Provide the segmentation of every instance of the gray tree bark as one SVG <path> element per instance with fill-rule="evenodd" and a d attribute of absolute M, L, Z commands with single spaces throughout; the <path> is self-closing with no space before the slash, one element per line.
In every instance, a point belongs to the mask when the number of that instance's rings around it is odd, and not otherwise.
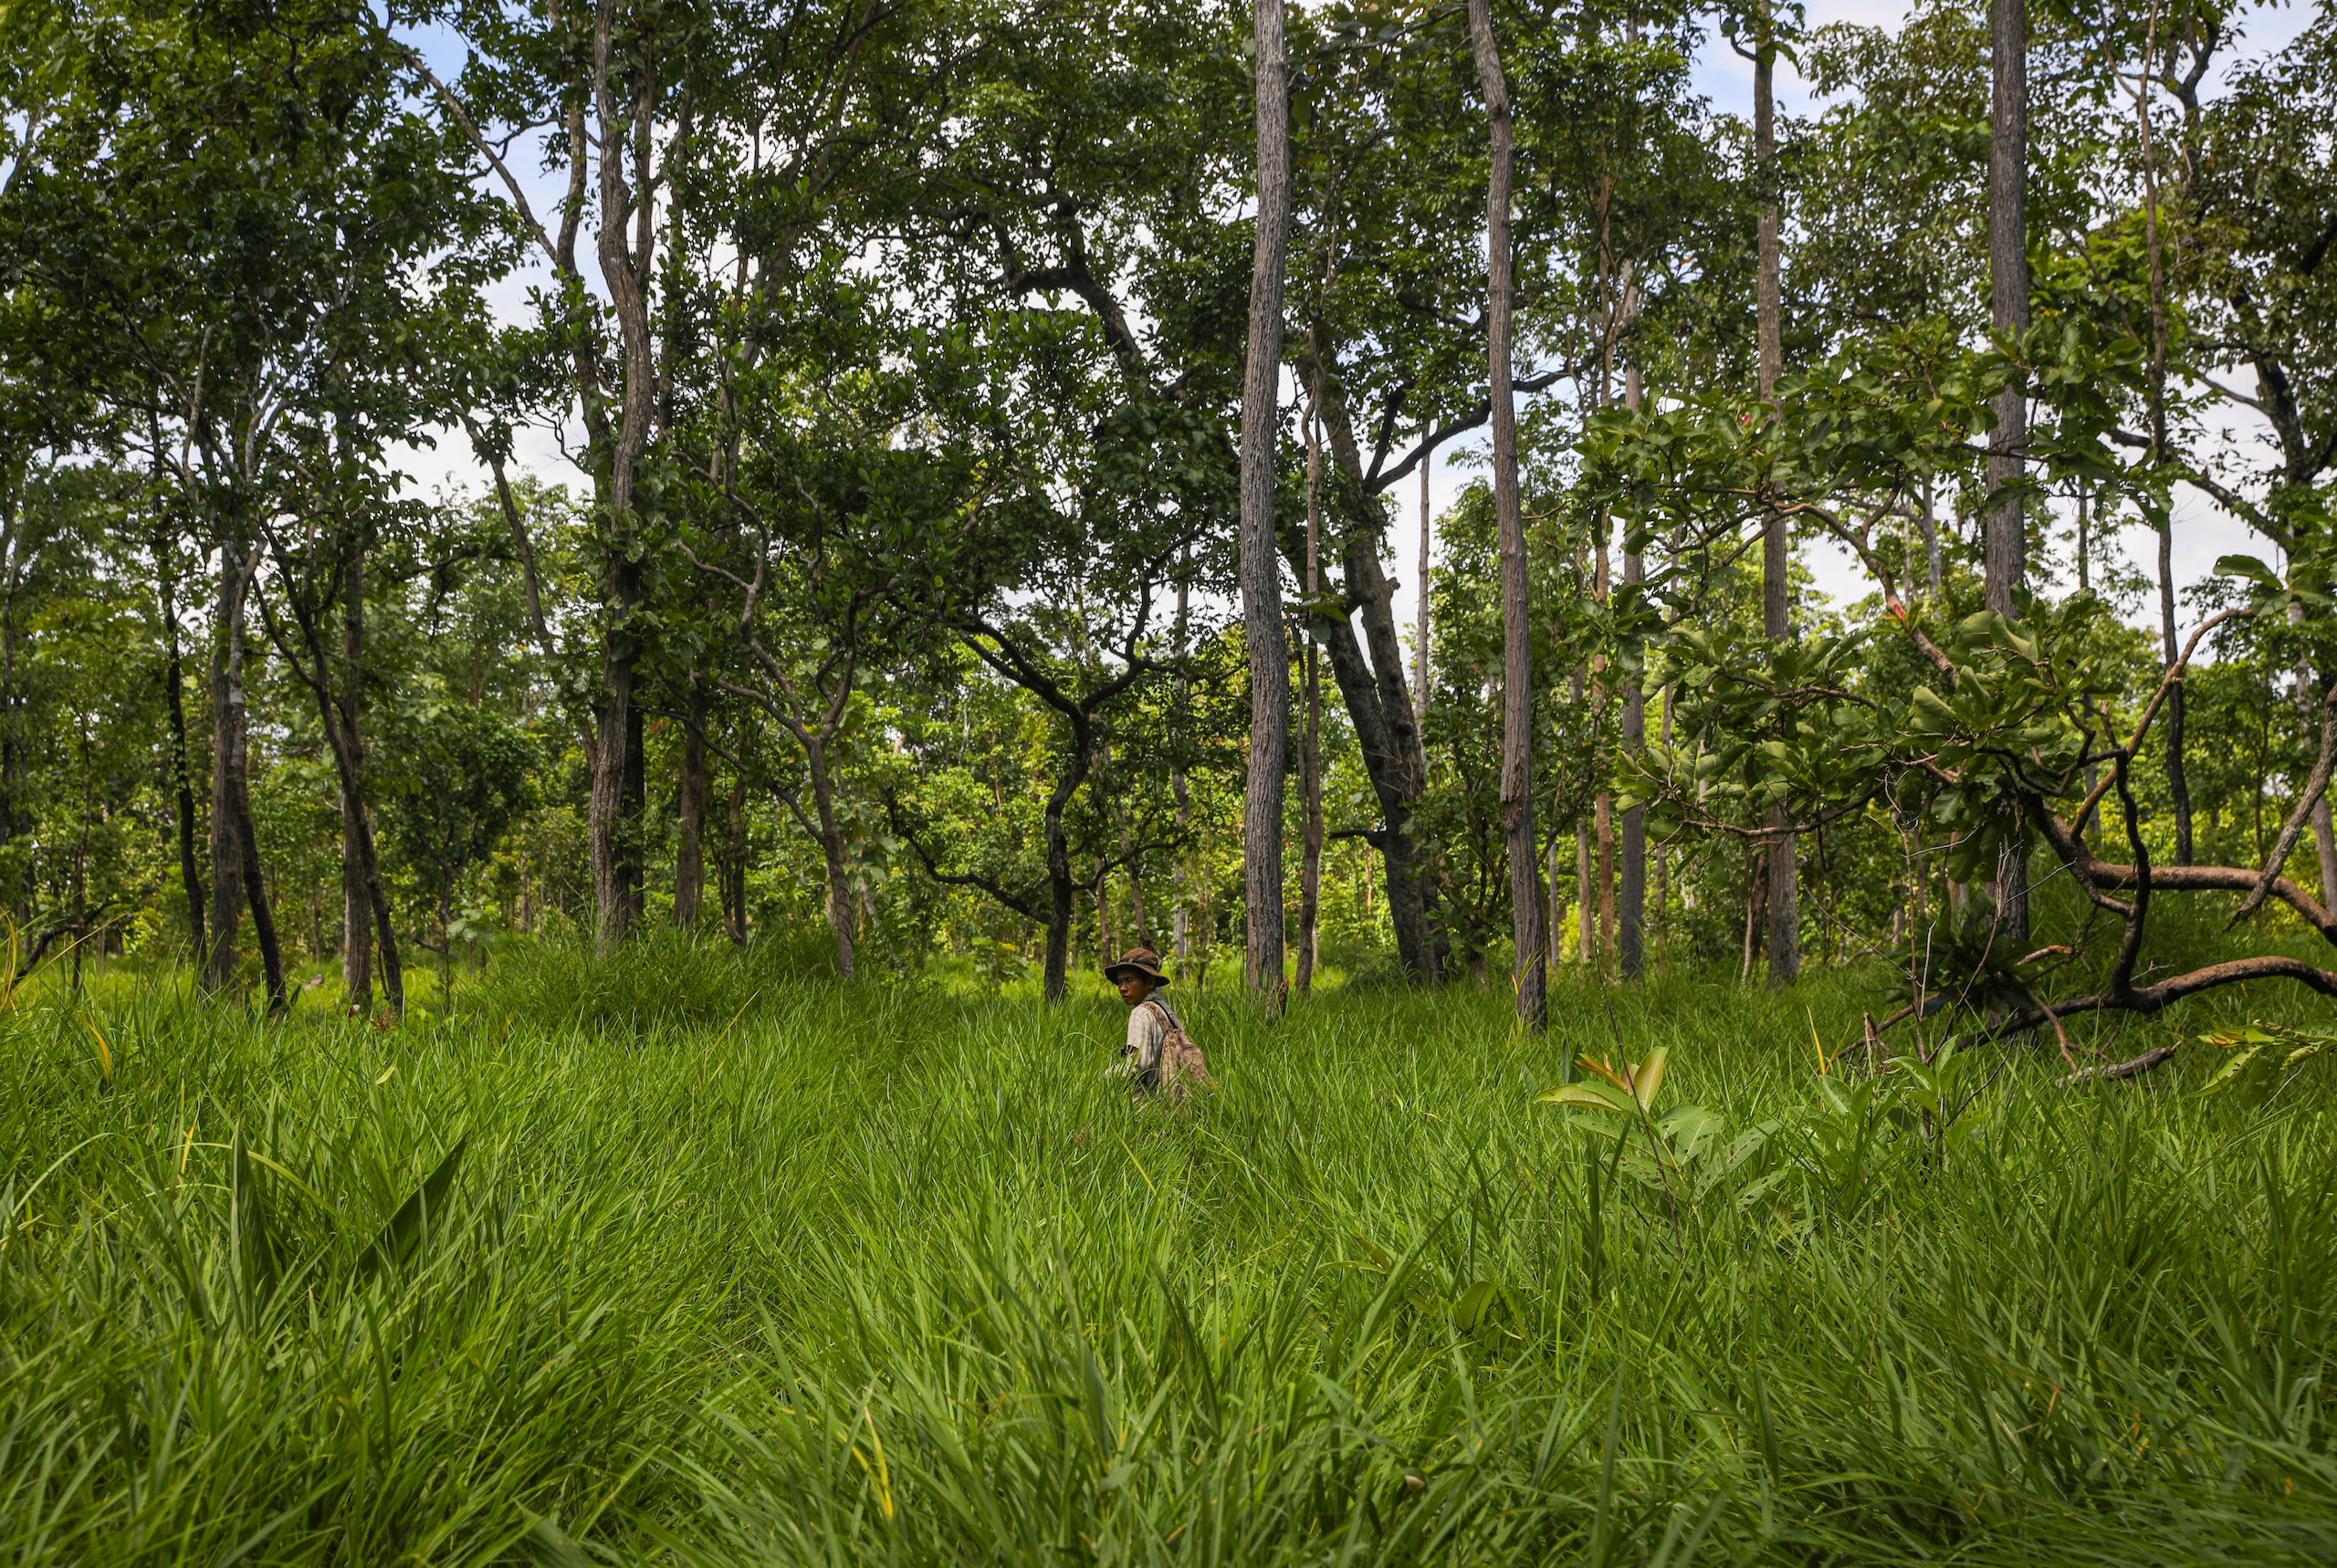
<path fill-rule="evenodd" d="M 1761 32 L 1755 53 L 1755 158 L 1758 183 L 1756 312 L 1759 394 L 1765 403 L 1773 403 L 1775 385 L 1782 366 L 1781 261 L 1773 78 L 1776 48 L 1768 35 L 1770 14 L 1765 0 L 1760 9 Z M 1797 851 L 1784 807 L 1773 808 L 1768 820 L 1766 950 L 1770 985 L 1792 985 L 1798 975 Z M 1790 636 L 1789 602 L 1790 541 L 1786 517 L 1774 510 L 1765 518 L 1763 535 L 1763 601 L 1765 635 L 1780 643 Z"/>
<path fill-rule="evenodd" d="M 244 540 L 232 529 L 221 538 L 211 692 L 213 741 L 210 815 L 210 863 L 211 904 L 207 924 L 209 946 L 201 969 L 205 988 L 215 994 L 225 993 L 235 982 L 237 966 L 236 940 L 243 910 L 243 850 L 236 793 L 244 759 L 244 644 L 245 601 L 247 583 Z"/>
<path fill-rule="evenodd" d="M 2001 334 L 2025 333 L 2030 319 L 2030 276 L 2026 246 L 2028 0 L 1990 0 L 1992 90 L 1987 221 L 1992 325 Z M 2015 614 L 2015 594 L 2026 586 L 2026 507 L 2016 498 L 1996 506 L 1985 521 L 1985 606 L 2009 618 Z M 1991 493 L 2020 480 L 2027 441 L 2025 383 L 2017 377 L 1998 397 L 1985 478 Z M 2000 861 L 1995 894 L 1998 923 L 2009 942 L 2025 946 L 2029 925 L 2026 856 L 2015 846 Z"/>
<path fill-rule="evenodd" d="M 1304 838 L 1294 989 L 1300 996 L 1310 994 L 1317 955 L 1322 858 L 1325 839 L 1320 748 L 1320 689 L 1317 648 L 1310 636 L 1304 652 L 1304 726 L 1301 754 Z M 1306 476 L 1306 553 L 1305 592 L 1310 602 L 1320 594 L 1320 510 L 1318 497 L 1321 464 L 1321 438 L 1311 399 L 1305 417 Z"/>
<path fill-rule="evenodd" d="M 1433 521 L 1430 497 L 1430 462 L 1425 459 L 1420 464 L 1420 537 L 1416 591 L 1415 706 L 1422 721 L 1429 712 L 1431 680 L 1430 653 L 1431 649 L 1430 578 L 1431 569 Z"/>
<path fill-rule="evenodd" d="M 161 614 L 165 639 L 165 689 L 171 728 L 171 755 L 180 872 L 187 898 L 192 960 L 199 970 L 206 960 L 204 888 L 195 851 L 196 819 L 183 693 L 183 664 L 171 559 L 176 540 L 164 531 L 157 535 L 155 548 Z"/>
<path fill-rule="evenodd" d="M 1188 904 L 1187 866 L 1191 852 L 1180 844 L 1173 873 L 1174 902 L 1171 921 L 1173 956 L 1180 979 L 1190 952 L 1190 922 Z M 1186 716 L 1189 695 L 1189 680 L 1184 665 L 1189 642 L 1189 569 L 1180 562 L 1178 582 L 1176 650 L 1179 663 L 1176 684 L 1176 714 L 1180 722 Z M 1180 746 L 1172 758 L 1171 789 L 1176 806 L 1176 821 L 1180 840 L 1189 834 L 1191 821 L 1189 788 Z M 1181 743 L 1182 736 L 1172 737 Z"/>
<path fill-rule="evenodd" d="M 2159 227 L 2159 198 L 2154 127 L 2150 101 L 2156 68 L 2157 14 L 2153 12 L 2139 82 L 2134 89 L 2143 157 L 2145 237 L 2149 273 L 2152 338 L 2150 362 L 2150 455 L 2154 465 L 2166 462 L 2169 448 L 2166 403 L 2166 287 Z M 2171 685 L 2166 698 L 2165 760 L 2175 838 L 2174 863 L 2187 866 L 2195 862 L 2194 824 L 2185 763 L 2185 680 L 2179 673 Z M 2157 570 L 2164 660 L 2171 667 L 2179 657 L 2176 595 L 2172 561 L 2172 514 L 2158 529 Z"/>
<path fill-rule="evenodd" d="M 597 950 L 604 954 L 631 933 L 642 889 L 641 849 L 633 783 L 640 772 L 640 729 L 634 701 L 641 638 L 634 621 L 642 594 L 642 573 L 629 549 L 637 465 L 645 454 L 654 416 L 654 345 L 646 295 L 654 261 L 654 211 L 649 168 L 656 89 L 654 57 L 644 59 L 630 104 L 616 96 L 615 0 L 598 0 L 592 33 L 592 91 L 600 142 L 598 260 L 619 328 L 622 382 L 605 497 L 613 536 L 603 582 L 604 638 L 598 740 L 587 815 Z M 642 171 L 638 183 L 627 179 L 629 160 Z"/>
<path fill-rule="evenodd" d="M 343 783 L 338 791 L 342 830 L 343 968 L 344 1009 L 359 1017 L 370 1011 L 372 994 L 372 909 L 366 873 L 371 850 L 366 841 L 365 807 L 361 789 Z M 342 676 L 354 706 L 355 694 L 362 690 L 364 647 L 363 556 L 352 540 L 343 563 L 340 592 L 342 609 Z M 320 663 L 319 680 L 330 679 Z"/>
<path fill-rule="evenodd" d="M 1274 523 L 1275 453 L 1279 426 L 1284 287 L 1291 196 L 1288 133 L 1288 86 L 1282 0 L 1254 0 L 1257 215 L 1242 423 L 1239 571 L 1251 679 L 1252 718 L 1244 823 L 1244 866 L 1248 982 L 1253 989 L 1271 994 L 1283 984 L 1284 938 L 1282 833 L 1289 721 L 1289 679 Z"/>
<path fill-rule="evenodd" d="M 1355 625 L 1335 614 L 1316 616 L 1312 633 L 1325 652 L 1348 712 L 1384 824 L 1366 840 L 1382 853 L 1389 915 L 1400 963 L 1409 976 L 1424 984 L 1440 982 L 1443 959 L 1434 917 L 1439 896 L 1432 858 L 1420 841 L 1415 810 L 1427 787 L 1427 759 L 1410 685 L 1405 679 L 1399 632 L 1392 609 L 1394 588 L 1378 558 L 1379 511 L 1368 498 L 1361 458 L 1338 382 L 1321 360 L 1310 354 L 1302 368 L 1326 434 L 1331 457 L 1349 484 L 1336 492 L 1352 501 L 1342 562 L 1347 604 L 1364 636 L 1359 647 Z"/>
<path fill-rule="evenodd" d="M 1490 162 L 1487 204 L 1489 392 L 1504 627 L 1504 720 L 1500 799 L 1512 902 L 1517 1013 L 1529 1029 L 1540 1030 L 1546 1021 L 1546 977 L 1533 807 L 1533 684 L 1529 583 L 1518 482 L 1512 342 L 1514 290 L 1509 220 L 1514 151 L 1512 112 L 1487 0 L 1469 0 L 1467 10 L 1472 49 L 1489 120 Z"/>
<path fill-rule="evenodd" d="M 685 932 L 696 932 L 700 921 L 705 872 L 704 829 L 707 779 L 707 752 L 705 729 L 708 706 L 707 689 L 702 680 L 691 679 L 677 805 L 677 841 L 673 913 L 674 924 Z"/>

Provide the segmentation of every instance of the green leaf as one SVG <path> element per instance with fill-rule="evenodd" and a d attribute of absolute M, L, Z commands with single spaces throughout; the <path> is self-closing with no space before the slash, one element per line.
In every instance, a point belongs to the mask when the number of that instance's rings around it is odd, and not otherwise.
<path fill-rule="evenodd" d="M 1632 1078 L 1634 1091 L 1640 1106 L 1643 1110 L 1651 1108 L 1663 1077 L 1669 1049 L 1660 1047 L 1651 1051 L 1633 1071 Z"/>
<path fill-rule="evenodd" d="M 248 1299 L 255 1305 L 270 1296 L 282 1275 L 286 1249 L 276 1231 L 239 1125 L 231 1136 L 231 1203 L 241 1280 Z"/>
<path fill-rule="evenodd" d="M 468 1142 L 467 1133 L 455 1143 L 435 1169 L 396 1211 L 360 1260 L 361 1273 L 370 1274 L 390 1264 L 402 1266 L 410 1261 L 426 1242 L 434 1221 L 443 1213 L 446 1192 L 451 1186 Z"/>
<path fill-rule="evenodd" d="M 1563 1085 L 1539 1097 L 1539 1103 L 1555 1103 L 1574 1108 L 1624 1113 L 1631 1109 L 1631 1103 L 1622 1096 L 1599 1085 L 1585 1083 Z"/>

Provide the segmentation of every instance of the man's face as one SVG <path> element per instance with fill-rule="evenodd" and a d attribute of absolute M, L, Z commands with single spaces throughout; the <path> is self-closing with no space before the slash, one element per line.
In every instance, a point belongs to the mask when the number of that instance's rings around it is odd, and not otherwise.
<path fill-rule="evenodd" d="M 1137 973 L 1127 972 L 1120 976 L 1116 982 L 1119 992 L 1126 1004 L 1134 1007 L 1143 1002 L 1154 988 L 1152 981 Z"/>

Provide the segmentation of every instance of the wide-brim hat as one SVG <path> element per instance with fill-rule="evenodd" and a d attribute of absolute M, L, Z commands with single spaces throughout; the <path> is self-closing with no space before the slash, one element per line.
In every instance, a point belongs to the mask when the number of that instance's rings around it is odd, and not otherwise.
<path fill-rule="evenodd" d="M 1106 966 L 1103 972 L 1107 980 L 1117 982 L 1125 973 L 1139 974 L 1164 987 L 1169 981 L 1161 969 L 1158 956 L 1149 948 L 1138 947 L 1126 951 L 1116 962 Z"/>

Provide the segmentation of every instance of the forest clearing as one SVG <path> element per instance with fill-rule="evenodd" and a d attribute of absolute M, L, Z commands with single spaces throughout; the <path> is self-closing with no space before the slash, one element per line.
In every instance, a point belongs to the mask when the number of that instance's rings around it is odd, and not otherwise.
<path fill-rule="evenodd" d="M 2297 1563 L 2337 1562 L 2337 0 L 0 0 L 0 1561 L 28 1564 Z"/>

